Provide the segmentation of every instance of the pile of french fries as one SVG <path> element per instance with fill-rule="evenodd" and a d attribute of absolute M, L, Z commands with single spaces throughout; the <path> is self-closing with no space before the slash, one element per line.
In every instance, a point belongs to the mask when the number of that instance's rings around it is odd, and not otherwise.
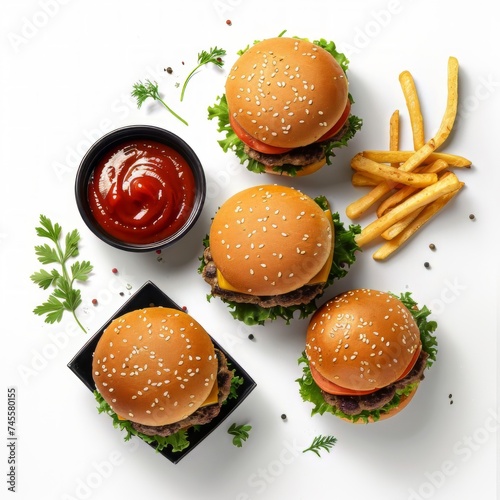
<path fill-rule="evenodd" d="M 404 245 L 418 230 L 444 207 L 465 186 L 449 167 L 468 168 L 472 163 L 464 157 L 436 151 L 445 143 L 451 132 L 457 115 L 458 99 L 458 60 L 451 56 L 448 61 L 447 92 L 447 100 L 445 112 L 438 130 L 433 137 L 426 141 L 424 134 L 424 123 L 419 99 L 413 77 L 409 71 L 402 72 L 399 77 L 409 115 L 414 151 L 399 151 L 400 135 L 399 110 L 395 111 L 390 118 L 389 131 L 389 149 L 385 151 L 379 150 L 367 150 L 356 155 L 350 163 L 353 170 L 352 182 L 354 186 L 367 186 L 372 187 L 369 192 L 346 207 L 346 215 L 352 219 L 358 218 L 370 209 L 376 207 L 376 219 L 365 227 L 357 236 L 357 244 L 361 247 L 380 237 L 385 241 L 373 254 L 375 260 L 385 260 Z"/>

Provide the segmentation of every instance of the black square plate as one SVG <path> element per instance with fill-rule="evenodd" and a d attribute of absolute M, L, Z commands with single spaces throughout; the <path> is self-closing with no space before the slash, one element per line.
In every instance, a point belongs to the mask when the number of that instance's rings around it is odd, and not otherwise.
<path fill-rule="evenodd" d="M 95 391 L 95 385 L 92 375 L 92 360 L 96 345 L 104 331 L 113 319 L 133 310 L 154 306 L 159 306 L 182 309 L 174 302 L 152 282 L 148 281 L 134 294 L 130 298 L 88 341 L 67 365 L 74 373 L 87 387 L 91 391 Z M 228 399 L 221 409 L 220 414 L 207 424 L 200 426 L 198 430 L 188 429 L 188 438 L 191 446 L 180 452 L 172 452 L 170 446 L 159 452 L 173 463 L 177 463 L 190 452 L 217 427 L 237 408 L 256 386 L 255 382 L 241 366 L 212 338 L 214 346 L 225 354 L 231 367 L 235 371 L 235 375 L 243 378 L 244 382 L 238 389 L 238 398 Z M 107 423 L 112 428 L 110 417 Z M 154 443 L 149 446 L 154 447 Z"/>

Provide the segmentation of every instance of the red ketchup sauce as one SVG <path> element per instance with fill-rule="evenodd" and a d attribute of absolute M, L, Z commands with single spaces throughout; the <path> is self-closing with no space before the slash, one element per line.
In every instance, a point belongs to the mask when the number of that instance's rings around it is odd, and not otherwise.
<path fill-rule="evenodd" d="M 195 196 L 195 182 L 193 174 L 185 159 L 174 149 L 157 141 L 141 139 L 122 143 L 105 154 L 95 169 L 89 183 L 88 194 L 90 207 L 96 220 L 109 234 L 118 239 L 129 243 L 138 244 L 153 243 L 171 236 L 183 226 L 193 209 Z"/>

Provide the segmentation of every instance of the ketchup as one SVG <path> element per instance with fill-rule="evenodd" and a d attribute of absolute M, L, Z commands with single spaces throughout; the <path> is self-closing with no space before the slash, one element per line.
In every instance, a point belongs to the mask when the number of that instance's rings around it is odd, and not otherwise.
<path fill-rule="evenodd" d="M 157 141 L 144 139 L 125 142 L 107 152 L 96 167 L 89 182 L 88 194 L 90 207 L 96 220 L 111 236 L 128 243 L 141 244 L 157 242 L 174 234 L 183 226 L 193 209 L 195 197 L 195 182 L 193 174 L 186 160 L 174 149 Z"/>

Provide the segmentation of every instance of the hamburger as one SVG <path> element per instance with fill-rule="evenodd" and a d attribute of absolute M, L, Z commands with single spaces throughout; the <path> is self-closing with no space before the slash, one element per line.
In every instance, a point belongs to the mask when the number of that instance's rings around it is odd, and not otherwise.
<path fill-rule="evenodd" d="M 189 446 L 188 428 L 206 424 L 218 415 L 222 406 L 228 398 L 237 396 L 236 387 L 243 382 L 229 367 L 224 353 L 215 347 L 209 335 L 198 322 L 185 312 L 175 309 L 159 307 L 150 307 L 127 313 L 113 320 L 103 333 L 95 349 L 92 365 L 92 373 L 96 388 L 94 394 L 99 404 L 98 411 L 108 413 L 113 419 L 114 425 L 127 432 L 125 440 L 134 435 L 155 446 L 158 452 L 171 445 L 173 452 L 181 451 Z"/>
<path fill-rule="evenodd" d="M 437 343 L 433 333 L 437 326 L 435 321 L 427 321 L 430 311 L 424 306 L 421 310 L 408 292 L 398 297 L 389 293 L 367 289 L 356 289 L 341 294 L 323 304 L 311 318 L 306 335 L 305 350 L 298 363 L 303 365 L 303 375 L 298 381 L 303 400 L 314 404 L 312 415 L 328 412 L 350 422 L 373 422 L 391 417 L 400 412 L 411 400 L 424 377 L 424 372 L 436 359 Z"/>
<path fill-rule="evenodd" d="M 355 260 L 355 253 L 358 249 L 354 239 L 360 228 L 352 224 L 347 230 L 340 221 L 337 213 L 332 214 L 325 197 L 313 199 L 298 190 L 288 187 L 273 185 L 260 185 L 248 188 L 234 195 L 222 204 L 212 220 L 209 234 L 204 242 L 205 249 L 199 271 L 207 283 L 211 285 L 209 300 L 214 296 L 221 298 L 230 308 L 233 316 L 249 325 L 260 324 L 280 317 L 289 322 L 297 310 L 302 319 L 316 310 L 315 299 L 322 295 L 326 287 L 347 274 L 347 269 Z"/>
<path fill-rule="evenodd" d="M 344 147 L 361 127 L 362 121 L 351 113 L 352 97 L 349 92 L 346 74 L 348 61 L 344 54 L 337 52 L 335 44 L 322 39 L 312 42 L 305 39 L 280 36 L 261 41 L 241 52 L 239 57 L 230 70 L 226 81 L 225 92 L 209 110 L 209 118 L 218 120 L 218 130 L 226 135 L 219 143 L 225 152 L 231 148 L 250 171 L 259 173 L 264 172 L 281 175 L 308 175 L 318 170 L 327 163 L 331 163 L 335 148 Z"/>

